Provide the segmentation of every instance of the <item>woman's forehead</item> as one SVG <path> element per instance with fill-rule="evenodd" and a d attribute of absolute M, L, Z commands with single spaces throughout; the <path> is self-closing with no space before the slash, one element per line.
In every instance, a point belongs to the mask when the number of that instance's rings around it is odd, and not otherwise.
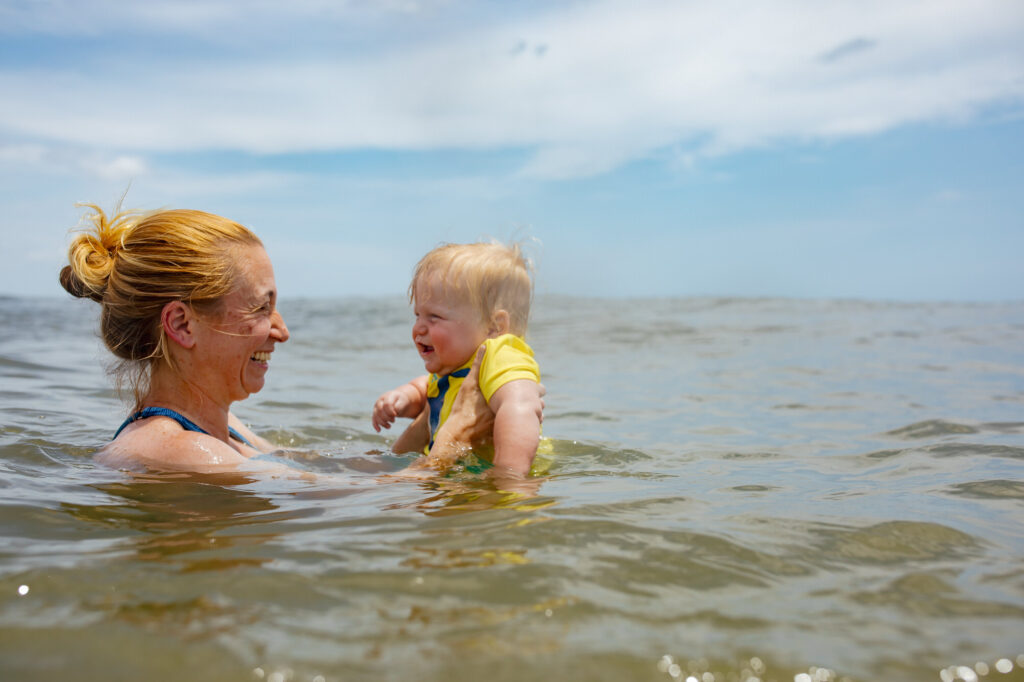
<path fill-rule="evenodd" d="M 229 296 L 235 295 L 247 300 L 254 299 L 263 299 L 276 296 L 276 284 L 270 259 L 263 247 L 255 245 L 236 250 L 234 261 L 237 275 L 235 285 Z"/>

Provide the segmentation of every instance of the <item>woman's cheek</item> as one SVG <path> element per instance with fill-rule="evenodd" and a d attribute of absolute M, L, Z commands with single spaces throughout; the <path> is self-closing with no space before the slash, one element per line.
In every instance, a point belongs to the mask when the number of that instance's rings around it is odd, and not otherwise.
<path fill-rule="evenodd" d="M 269 335 L 270 327 L 269 319 L 266 321 L 250 321 L 242 327 L 242 333 L 249 337 L 264 336 Z"/>

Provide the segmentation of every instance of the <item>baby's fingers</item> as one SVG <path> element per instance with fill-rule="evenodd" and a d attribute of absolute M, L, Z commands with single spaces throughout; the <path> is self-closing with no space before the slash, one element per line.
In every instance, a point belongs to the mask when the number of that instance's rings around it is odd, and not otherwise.
<path fill-rule="evenodd" d="M 372 417 L 372 423 L 374 428 L 378 433 L 383 428 L 388 429 L 395 420 L 396 414 L 393 404 L 381 398 L 375 405 Z"/>

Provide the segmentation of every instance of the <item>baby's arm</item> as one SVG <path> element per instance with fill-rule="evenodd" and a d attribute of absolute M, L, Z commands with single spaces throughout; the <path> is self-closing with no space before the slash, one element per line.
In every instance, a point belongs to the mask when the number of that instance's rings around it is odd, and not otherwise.
<path fill-rule="evenodd" d="M 426 403 L 426 396 L 428 376 L 423 375 L 397 388 L 382 394 L 374 404 L 372 419 L 372 425 L 376 431 L 380 433 L 381 428 L 389 429 L 397 417 L 410 418 L 415 417 L 421 413 Z"/>
<path fill-rule="evenodd" d="M 424 407 L 416 418 L 396 440 L 392 446 L 392 452 L 399 454 L 411 452 L 422 453 L 430 439 L 428 419 L 429 415 L 429 409 Z"/>
<path fill-rule="evenodd" d="M 537 450 L 540 438 L 540 427 L 543 404 L 539 387 L 536 382 L 526 379 L 512 380 L 498 388 L 491 397 L 489 404 L 495 415 L 493 435 L 495 468 L 509 470 L 523 477 L 528 474 Z"/>

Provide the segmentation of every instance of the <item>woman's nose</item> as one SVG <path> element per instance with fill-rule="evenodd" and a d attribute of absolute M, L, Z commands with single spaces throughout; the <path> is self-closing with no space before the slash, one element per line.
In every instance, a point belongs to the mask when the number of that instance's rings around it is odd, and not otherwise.
<path fill-rule="evenodd" d="M 288 340 L 290 336 L 288 329 L 282 317 L 279 312 L 275 310 L 272 319 L 272 335 L 277 342 L 284 342 Z"/>

